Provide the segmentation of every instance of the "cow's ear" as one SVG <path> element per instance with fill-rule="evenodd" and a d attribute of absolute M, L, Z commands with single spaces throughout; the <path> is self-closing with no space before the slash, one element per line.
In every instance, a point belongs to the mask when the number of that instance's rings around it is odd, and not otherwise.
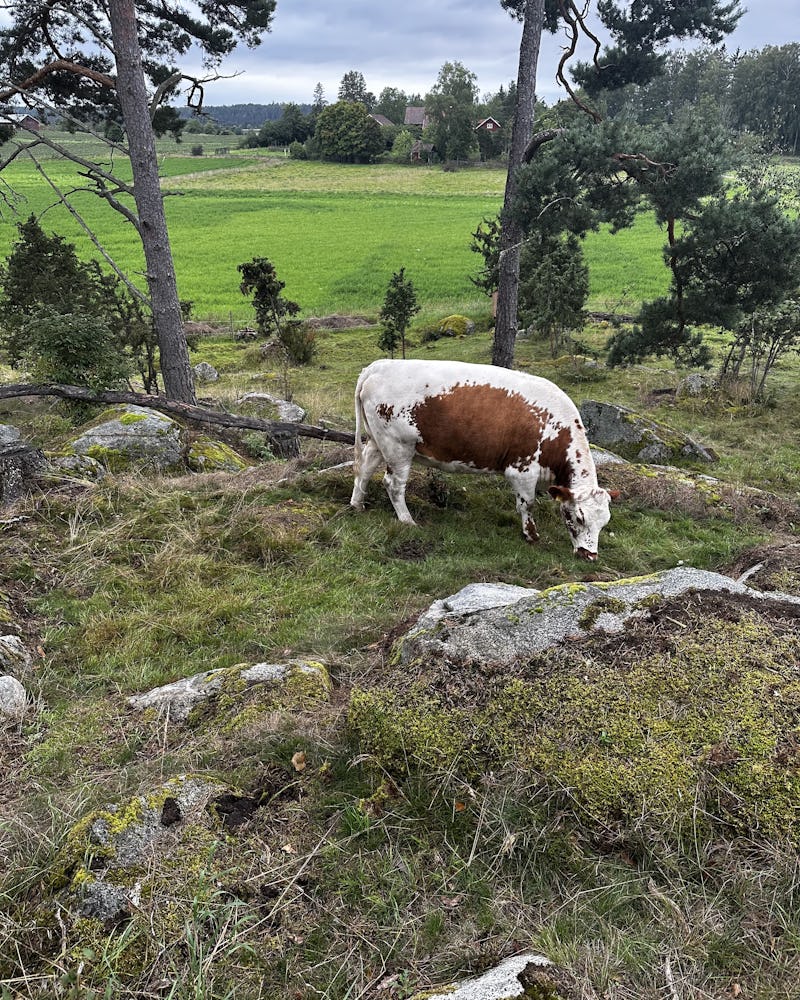
<path fill-rule="evenodd" d="M 573 501 L 573 495 L 570 489 L 566 487 L 554 485 L 551 485 L 548 489 L 550 496 L 554 499 L 558 500 L 563 503 Z"/>
<path fill-rule="evenodd" d="M 621 491 L 617 490 L 609 490 L 608 493 L 611 500 L 614 501 L 618 500 L 621 495 Z"/>

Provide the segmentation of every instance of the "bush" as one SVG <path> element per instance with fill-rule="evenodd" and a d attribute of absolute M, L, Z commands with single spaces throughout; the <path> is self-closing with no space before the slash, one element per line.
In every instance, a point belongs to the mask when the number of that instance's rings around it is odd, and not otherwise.
<path fill-rule="evenodd" d="M 295 140 L 289 145 L 289 156 L 291 159 L 302 160 L 308 160 L 308 153 L 304 144 Z"/>
<path fill-rule="evenodd" d="M 463 315 L 453 314 L 422 330 L 421 343 L 432 342 L 447 337 L 460 337 L 467 336 L 474 332 L 475 328 L 474 322 Z"/>
<path fill-rule="evenodd" d="M 123 352 L 105 322 L 97 316 L 80 313 L 60 313 L 51 307 L 41 307 L 28 318 L 21 331 L 27 347 L 23 355 L 25 365 L 35 381 L 87 386 L 94 389 L 116 388 L 123 385 L 130 370 L 130 361 Z"/>
<path fill-rule="evenodd" d="M 289 321 L 282 328 L 278 335 L 280 341 L 294 364 L 301 365 L 310 364 L 316 356 L 317 351 L 316 334 L 314 330 L 297 321 Z"/>
<path fill-rule="evenodd" d="M 191 155 L 196 157 L 203 156 L 203 152 L 204 152 L 202 144 L 196 144 L 191 147 Z"/>

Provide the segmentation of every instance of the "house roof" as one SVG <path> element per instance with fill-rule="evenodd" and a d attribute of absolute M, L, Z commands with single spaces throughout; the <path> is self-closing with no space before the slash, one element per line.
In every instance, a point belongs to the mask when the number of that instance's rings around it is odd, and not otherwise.
<path fill-rule="evenodd" d="M 406 108 L 404 122 L 405 125 L 419 125 L 424 127 L 427 122 L 427 118 L 424 107 L 418 107 L 408 106 Z"/>
<path fill-rule="evenodd" d="M 494 118 L 490 116 L 480 121 L 474 128 L 475 131 L 482 129 L 489 131 L 501 130 L 502 125 Z"/>
<path fill-rule="evenodd" d="M 381 126 L 393 126 L 393 123 L 384 115 L 375 113 L 371 113 L 369 116 L 374 120 Z"/>
<path fill-rule="evenodd" d="M 1 119 L 14 123 L 21 124 L 27 121 L 28 122 L 35 123 L 38 127 L 42 123 L 32 115 L 28 113 L 17 113 L 3 112 L 0 116 Z"/>

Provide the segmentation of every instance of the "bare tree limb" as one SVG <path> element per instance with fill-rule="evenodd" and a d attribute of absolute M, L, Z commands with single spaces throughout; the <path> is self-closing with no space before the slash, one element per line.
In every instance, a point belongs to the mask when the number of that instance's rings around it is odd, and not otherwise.
<path fill-rule="evenodd" d="M 551 141 L 567 132 L 566 128 L 553 128 L 541 131 L 532 136 L 523 154 L 523 162 L 526 164 L 530 163 L 540 147 L 545 143 Z"/>
<path fill-rule="evenodd" d="M 95 391 L 87 387 L 55 384 L 10 384 L 0 386 L 0 399 L 33 396 L 52 396 L 92 403 L 128 404 L 155 409 L 197 424 L 209 424 L 237 429 L 261 431 L 272 436 L 295 434 L 300 436 L 351 444 L 355 441 L 354 434 L 308 424 L 270 421 L 255 417 L 227 413 L 162 397 L 128 391 L 106 390 Z"/>
<path fill-rule="evenodd" d="M 108 89 L 116 90 L 116 82 L 114 78 L 100 72 L 65 59 L 56 59 L 42 67 L 26 79 L 10 86 L 0 91 L 0 101 L 6 101 L 10 98 L 25 92 L 39 85 L 47 76 L 60 71 L 69 72 L 90 79 Z"/>
<path fill-rule="evenodd" d="M 121 270 L 77 210 L 70 202 L 67 195 L 59 189 L 49 176 L 39 161 L 31 154 L 31 158 L 39 172 L 53 191 L 59 200 L 78 223 L 117 276 L 126 286 L 134 297 L 138 298 L 149 310 L 151 306 L 149 297 L 142 292 Z"/>

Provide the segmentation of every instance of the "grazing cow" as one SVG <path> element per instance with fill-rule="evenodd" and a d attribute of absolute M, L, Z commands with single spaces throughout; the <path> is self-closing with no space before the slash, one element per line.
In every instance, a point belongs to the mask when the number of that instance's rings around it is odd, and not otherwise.
<path fill-rule="evenodd" d="M 560 388 L 543 378 L 495 366 L 447 361 L 376 360 L 361 372 L 355 392 L 356 435 L 352 507 L 362 510 L 368 482 L 380 465 L 386 464 L 385 487 L 400 522 L 414 524 L 405 502 L 405 489 L 413 459 L 450 471 L 502 473 L 513 489 L 525 539 L 532 543 L 539 538 L 531 511 L 538 480 L 550 481 L 549 494 L 558 500 L 576 554 L 588 560 L 596 560 L 599 531 L 609 522 L 609 500 L 618 496 L 598 486 L 593 458 L 577 408 Z"/>

